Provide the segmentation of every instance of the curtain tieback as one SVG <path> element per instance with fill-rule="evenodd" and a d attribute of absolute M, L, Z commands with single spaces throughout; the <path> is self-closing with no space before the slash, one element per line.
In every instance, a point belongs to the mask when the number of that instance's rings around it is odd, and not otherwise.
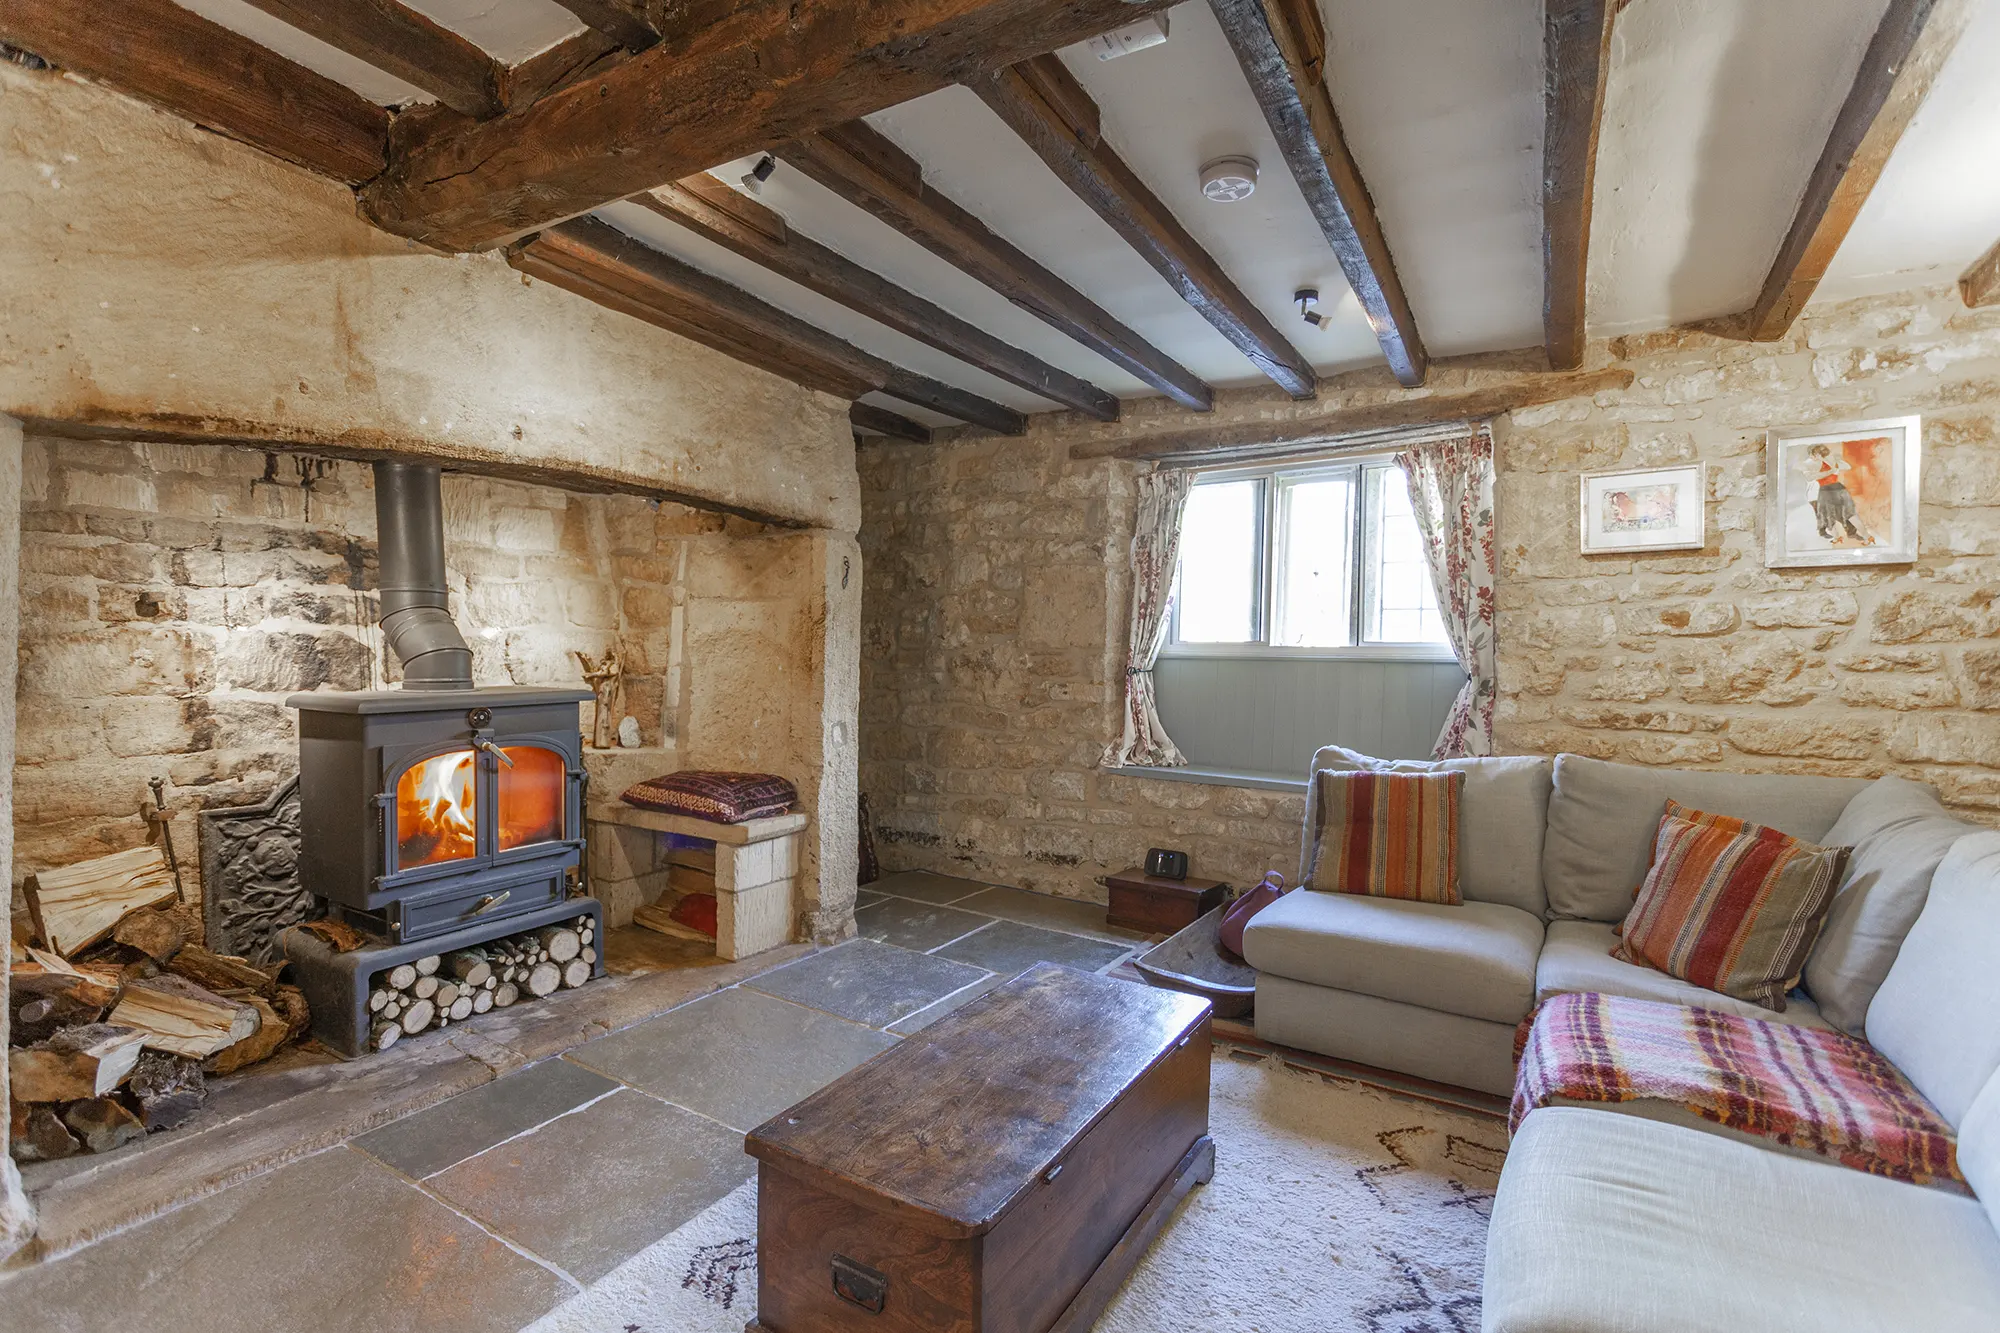
<path fill-rule="evenodd" d="M 1154 669 L 1150 667 L 1128 667 L 1125 673 L 1128 677 L 1140 675 L 1148 675 L 1153 674 Z"/>

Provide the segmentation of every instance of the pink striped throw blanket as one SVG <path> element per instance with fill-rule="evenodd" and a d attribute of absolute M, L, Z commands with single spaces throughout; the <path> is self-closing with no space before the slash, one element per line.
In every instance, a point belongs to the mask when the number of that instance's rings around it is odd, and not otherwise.
<path fill-rule="evenodd" d="M 1963 1187 L 1951 1128 L 1899 1071 L 1873 1047 L 1844 1033 L 1772 1022 L 1707 1009 L 1593 993 L 1556 995 L 1543 1004 L 1526 1027 L 1510 1116 L 1511 1131 L 1535 1108 L 1548 1104 L 1660 1102 L 1678 1106 L 1696 1117 L 1875 1175 L 1919 1184 Z"/>

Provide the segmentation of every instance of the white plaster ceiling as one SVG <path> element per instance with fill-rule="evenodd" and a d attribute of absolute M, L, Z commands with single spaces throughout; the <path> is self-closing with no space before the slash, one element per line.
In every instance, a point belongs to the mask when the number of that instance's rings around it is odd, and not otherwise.
<path fill-rule="evenodd" d="M 1752 303 L 1886 0 L 1631 0 L 1618 20 L 1599 158 L 1588 289 L 1592 333 L 1639 331 L 1741 310 Z M 1542 0 L 1320 0 L 1328 34 L 1328 83 L 1430 351 L 1436 356 L 1535 345 L 1541 337 L 1540 206 Z M 1075 47 L 1061 57 L 1101 105 L 1106 138 L 1290 341 L 1323 373 L 1379 363 L 1380 354 L 1206 5 L 1196 0 L 1173 9 L 1168 43 L 1106 63 Z M 1263 382 L 1248 363 L 1077 199 L 966 89 L 952 88 L 868 117 L 872 124 L 923 163 L 928 181 L 1154 344 L 1218 387 Z M 1823 299 L 1948 281 L 2000 234 L 2000 3 L 1984 7 L 1896 152 L 1820 291 Z M 1126 398 L 1153 391 L 881 223 L 783 165 L 760 196 L 800 231 L 1008 341 Z M 897 363 L 1028 411 L 1050 405 L 774 276 L 639 208 L 615 204 L 599 213 L 614 225 Z M 405 0 L 509 64 L 581 30 L 553 0 Z M 180 2 L 388 105 L 424 95 L 235 0 Z M 1239 204 L 1213 204 L 1198 194 L 1198 165 L 1221 153 L 1250 153 L 1262 167 L 1258 192 Z M 1300 320 L 1289 298 L 1302 285 L 1317 286 L 1332 325 L 1316 330 Z M 733 185 L 748 160 L 714 170 Z"/>

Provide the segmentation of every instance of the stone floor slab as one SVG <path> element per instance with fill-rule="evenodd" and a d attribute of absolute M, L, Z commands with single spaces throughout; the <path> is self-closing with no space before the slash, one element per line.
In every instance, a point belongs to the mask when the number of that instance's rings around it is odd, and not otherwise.
<path fill-rule="evenodd" d="M 1137 943 L 1145 939 L 1144 935 L 1111 927 L 1106 923 L 1106 908 L 1100 904 L 1014 888 L 993 887 L 958 902 L 954 909 L 985 914 L 1003 919 L 1117 943 Z"/>
<path fill-rule="evenodd" d="M 761 975 L 745 984 L 753 989 L 881 1029 L 985 977 L 981 969 L 870 939 L 860 939 Z"/>
<path fill-rule="evenodd" d="M 561 1059 L 548 1059 L 354 1140 L 355 1146 L 410 1176 L 422 1179 L 618 1088 L 618 1082 Z"/>
<path fill-rule="evenodd" d="M 742 1134 L 632 1089 L 624 1089 L 457 1165 L 429 1180 L 429 1188 L 500 1234 L 558 1266 L 583 1283 L 595 1282 L 634 1254 L 669 1233 L 751 1177 L 755 1162 L 743 1152 Z"/>
<path fill-rule="evenodd" d="M 1007 979 L 996 974 L 989 974 L 984 980 L 967 987 L 891 1025 L 887 1030 L 900 1035 L 907 1035 L 923 1029 L 939 1019 L 991 991 Z"/>
<path fill-rule="evenodd" d="M 109 1328 L 164 1333 L 266 1333 L 305 1328 L 318 1333 L 474 1333 L 522 1327 L 575 1291 L 561 1277 L 518 1253 L 366 1155 L 344 1147 L 326 1151 L 171 1212 L 60 1260 L 25 1269 L 0 1282 L 0 1326 L 49 1333 L 101 1333 Z"/>
<path fill-rule="evenodd" d="M 932 950 L 991 922 L 995 917 L 907 899 L 885 897 L 876 904 L 859 909 L 856 914 L 857 933 L 861 937 L 920 952 Z"/>
<path fill-rule="evenodd" d="M 1131 952 L 1131 946 L 1094 940 L 1011 921 L 1001 921 L 942 948 L 931 956 L 948 958 L 985 969 L 1009 978 L 1037 962 L 1045 961 L 1093 972 L 1112 966 Z"/>
<path fill-rule="evenodd" d="M 745 1132 L 895 1043 L 892 1036 L 754 991 L 733 988 L 677 1008 L 652 1020 L 576 1048 L 566 1058 Z"/>
<path fill-rule="evenodd" d="M 991 887 L 987 883 L 923 871 L 903 871 L 883 876 L 870 886 L 874 890 L 898 897 L 940 905 L 953 903 Z"/>

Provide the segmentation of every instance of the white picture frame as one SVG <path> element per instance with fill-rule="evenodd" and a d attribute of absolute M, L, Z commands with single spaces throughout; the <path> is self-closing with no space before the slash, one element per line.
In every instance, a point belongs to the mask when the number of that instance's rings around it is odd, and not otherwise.
<path fill-rule="evenodd" d="M 1921 417 L 1913 415 L 1767 430 L 1766 439 L 1765 565 L 1772 569 L 1903 564 L 1913 562 L 1918 556 L 1921 461 Z"/>
<path fill-rule="evenodd" d="M 1651 468 L 1603 470 L 1584 474 L 1579 478 L 1579 514 L 1580 550 L 1583 555 L 1636 554 L 1703 549 L 1706 545 L 1706 466 L 1700 462 Z"/>

